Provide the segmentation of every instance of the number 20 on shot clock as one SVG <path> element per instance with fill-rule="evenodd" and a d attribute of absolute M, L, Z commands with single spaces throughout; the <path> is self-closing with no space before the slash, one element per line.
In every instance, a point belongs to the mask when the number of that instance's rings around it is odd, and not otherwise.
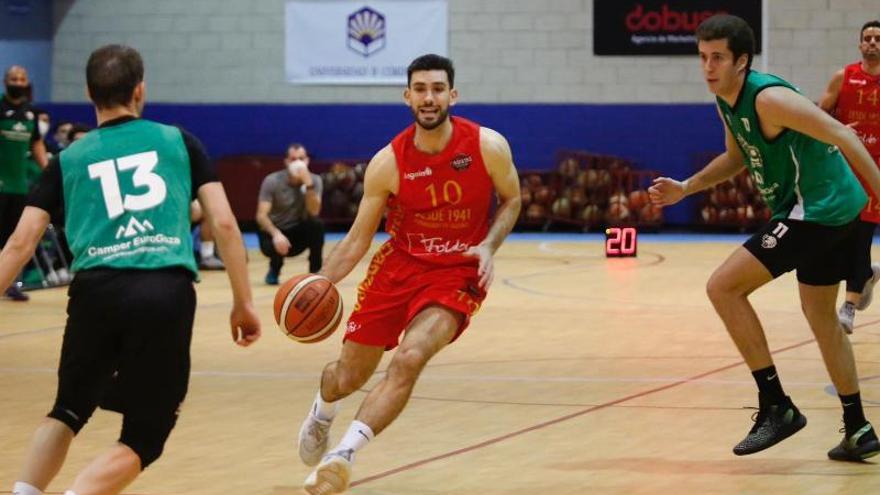
<path fill-rule="evenodd" d="M 605 245 L 605 253 L 607 258 L 618 257 L 637 257 L 637 229 L 634 227 L 608 227 L 605 231 L 606 238 Z"/>

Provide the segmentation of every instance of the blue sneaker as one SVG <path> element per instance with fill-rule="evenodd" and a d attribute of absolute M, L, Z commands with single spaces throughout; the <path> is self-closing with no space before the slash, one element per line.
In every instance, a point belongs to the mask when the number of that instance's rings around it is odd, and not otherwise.
<path fill-rule="evenodd" d="M 270 268 L 265 277 L 265 283 L 268 285 L 279 285 L 279 279 L 280 271 Z"/>

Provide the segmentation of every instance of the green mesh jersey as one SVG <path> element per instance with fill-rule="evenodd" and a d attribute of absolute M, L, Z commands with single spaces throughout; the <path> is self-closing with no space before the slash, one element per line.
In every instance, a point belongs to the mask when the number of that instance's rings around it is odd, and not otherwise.
<path fill-rule="evenodd" d="M 192 249 L 189 212 L 192 185 L 189 156 L 180 129 L 145 120 L 133 120 L 121 124 L 93 130 L 59 154 L 64 197 L 66 226 L 71 250 L 74 256 L 72 269 L 76 271 L 97 267 L 151 269 L 179 266 L 187 268 L 197 275 Z"/>
<path fill-rule="evenodd" d="M 34 138 L 36 123 L 35 115 L 29 105 L 12 106 L 4 96 L 0 94 L 0 193 L 19 194 L 23 195 L 28 193 L 27 168 L 27 156 Z"/>
<path fill-rule="evenodd" d="M 716 100 L 724 120 L 742 152 L 750 174 L 759 191 L 770 208 L 774 219 L 788 218 L 833 226 L 846 224 L 856 218 L 867 201 L 867 196 L 838 148 L 793 130 L 785 129 L 774 140 L 768 140 L 763 136 L 755 107 L 756 96 L 763 89 L 774 86 L 782 86 L 797 91 L 791 84 L 773 75 L 751 71 L 746 78 L 736 104 L 732 107 L 720 98 Z"/>

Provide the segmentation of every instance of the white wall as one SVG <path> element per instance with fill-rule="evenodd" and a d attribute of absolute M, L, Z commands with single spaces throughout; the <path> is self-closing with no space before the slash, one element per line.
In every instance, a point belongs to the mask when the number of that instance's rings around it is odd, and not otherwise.
<path fill-rule="evenodd" d="M 57 31 L 54 39 L 52 96 L 55 102 L 83 102 L 84 64 L 91 50 L 106 43 L 126 43 L 140 50 L 146 61 L 149 100 L 155 102 L 208 103 L 264 102 L 281 103 L 399 102 L 402 88 L 370 87 L 295 86 L 284 81 L 284 0 L 74 0 L 56 0 Z M 592 0 L 450 0 L 450 54 L 457 66 L 456 82 L 464 102 L 495 103 L 551 102 L 583 103 L 670 102 L 700 102 L 711 101 L 700 76 L 697 57 L 595 57 L 592 53 Z M 858 30 L 866 20 L 880 18 L 880 0 L 766 0 L 769 13 L 769 32 L 763 48 L 769 70 L 791 81 L 816 100 L 834 71 L 858 58 Z M 755 62 L 756 69 L 763 66 L 760 56 Z"/>

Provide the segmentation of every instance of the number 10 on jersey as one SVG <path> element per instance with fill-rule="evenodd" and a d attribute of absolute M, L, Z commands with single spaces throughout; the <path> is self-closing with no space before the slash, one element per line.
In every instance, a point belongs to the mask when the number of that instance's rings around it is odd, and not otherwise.
<path fill-rule="evenodd" d="M 633 257 L 637 256 L 637 229 L 633 227 L 610 227 L 605 230 L 606 237 L 605 248 L 606 257 Z"/>

